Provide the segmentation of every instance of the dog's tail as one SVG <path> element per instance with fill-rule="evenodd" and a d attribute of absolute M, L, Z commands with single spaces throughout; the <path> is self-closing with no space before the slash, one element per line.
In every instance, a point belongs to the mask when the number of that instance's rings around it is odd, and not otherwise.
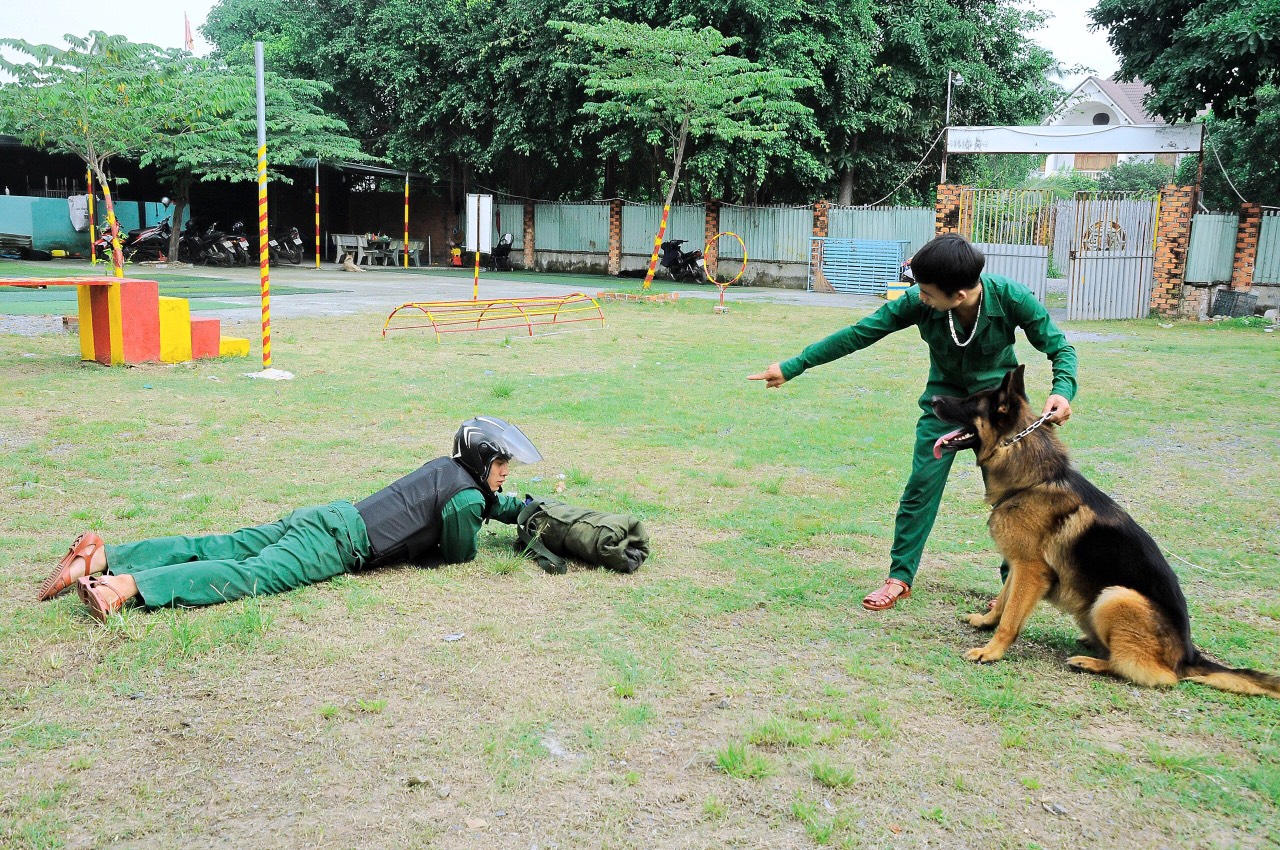
<path fill-rule="evenodd" d="M 1197 650 L 1196 656 L 1183 666 L 1180 679 L 1201 683 L 1222 690 L 1239 694 L 1268 696 L 1280 699 L 1280 677 L 1251 669 L 1245 668 L 1229 668 L 1208 658 Z"/>

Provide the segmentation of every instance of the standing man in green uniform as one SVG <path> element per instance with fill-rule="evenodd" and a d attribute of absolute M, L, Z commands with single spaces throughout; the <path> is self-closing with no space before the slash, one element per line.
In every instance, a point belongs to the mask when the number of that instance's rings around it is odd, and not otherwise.
<path fill-rule="evenodd" d="M 135 600 L 148 608 L 204 606 L 245 597 L 279 593 L 346 573 L 398 562 L 419 562 L 436 554 L 446 563 L 460 563 L 475 558 L 479 531 L 487 519 L 514 524 L 524 502 L 500 493 L 512 459 L 531 464 L 543 458 L 520 429 L 495 417 L 479 417 L 464 422 L 455 435 L 452 456 L 438 458 L 358 503 L 342 501 L 296 510 L 280 521 L 223 535 L 164 537 L 108 547 L 94 532 L 82 533 L 43 584 L 39 594 L 41 601 L 52 598 L 73 585 L 94 616 L 101 620 Z"/>
<path fill-rule="evenodd" d="M 865 319 L 805 348 L 801 354 L 749 377 L 775 389 L 809 369 L 863 349 L 893 332 L 915 326 L 930 350 L 930 369 L 926 387 L 918 403 L 923 412 L 917 425 L 912 468 L 897 512 L 888 579 L 862 601 L 865 608 L 879 611 L 893 607 L 898 599 L 908 597 L 928 535 L 933 527 L 954 455 L 933 456 L 934 443 L 953 428 L 936 417 L 929 402 L 935 396 L 966 396 L 998 385 L 1005 374 L 1017 365 L 1014 348 L 1014 329 L 1021 328 L 1032 345 L 1047 356 L 1052 365 L 1052 386 L 1043 411 L 1055 425 L 1063 423 L 1071 416 L 1070 401 L 1076 393 L 1077 354 L 1028 288 L 1012 280 L 983 272 L 985 256 L 960 235 L 950 234 L 935 238 L 919 250 L 910 261 L 908 273 L 918 284 Z"/>

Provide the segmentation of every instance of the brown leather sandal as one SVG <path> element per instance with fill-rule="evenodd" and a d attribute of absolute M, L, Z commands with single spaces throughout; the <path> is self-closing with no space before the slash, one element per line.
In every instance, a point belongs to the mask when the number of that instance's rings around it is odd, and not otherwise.
<path fill-rule="evenodd" d="M 83 558 L 87 576 L 91 559 L 103 542 L 99 536 L 92 532 L 85 532 L 77 537 L 67 552 L 42 584 L 38 596 L 38 601 L 46 601 L 58 595 L 72 586 L 80 576 L 72 574 L 72 566 L 77 558 Z"/>
<path fill-rule="evenodd" d="M 123 609 L 126 598 L 106 582 L 94 576 L 87 576 L 78 579 L 76 584 L 79 597 L 89 609 L 91 614 L 101 622 L 105 622 L 111 614 L 119 612 Z"/>
<path fill-rule="evenodd" d="M 887 610 L 895 606 L 899 600 L 906 599 L 911 596 L 911 589 L 909 585 L 895 578 L 887 578 L 881 588 L 867 595 L 862 601 L 863 607 L 868 610 L 877 611 Z M 892 587 L 902 588 L 898 594 L 890 595 Z"/>

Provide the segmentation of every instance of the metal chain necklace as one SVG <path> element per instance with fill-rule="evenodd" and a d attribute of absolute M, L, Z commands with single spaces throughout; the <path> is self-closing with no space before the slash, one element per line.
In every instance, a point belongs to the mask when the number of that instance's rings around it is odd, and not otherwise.
<path fill-rule="evenodd" d="M 951 336 L 956 346 L 963 348 L 969 345 L 975 337 L 978 323 L 981 313 L 982 302 L 979 298 L 977 312 L 975 316 L 973 327 L 968 338 L 963 342 L 960 341 L 955 326 L 953 318 L 953 310 L 948 310 L 948 322 Z"/>
<path fill-rule="evenodd" d="M 1001 442 L 1000 445 L 1004 447 L 1017 443 L 1035 430 L 1048 422 L 1054 411 L 1049 411 L 1033 422 L 1027 427 L 1017 434 Z"/>

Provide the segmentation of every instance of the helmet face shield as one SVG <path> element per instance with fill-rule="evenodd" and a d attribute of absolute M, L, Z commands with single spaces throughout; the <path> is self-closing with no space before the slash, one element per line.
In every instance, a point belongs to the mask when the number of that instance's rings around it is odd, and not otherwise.
<path fill-rule="evenodd" d="M 506 458 L 524 463 L 534 463 L 542 460 L 542 456 L 525 434 L 517 427 L 497 417 L 482 416 L 465 421 L 455 435 L 452 457 L 456 459 L 483 484 L 489 473 L 490 466 L 495 459 Z"/>

